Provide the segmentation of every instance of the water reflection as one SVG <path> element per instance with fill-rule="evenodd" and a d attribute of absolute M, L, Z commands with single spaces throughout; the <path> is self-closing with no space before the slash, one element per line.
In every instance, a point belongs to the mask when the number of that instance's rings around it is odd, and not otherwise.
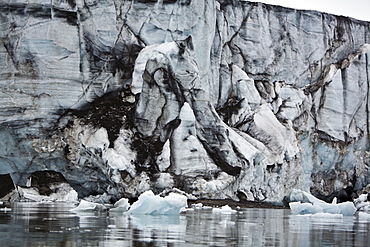
<path fill-rule="evenodd" d="M 295 242 L 300 246 L 313 246 L 319 240 L 322 246 L 369 246 L 370 242 L 369 230 L 370 222 L 357 217 L 358 216 L 336 217 L 329 218 L 325 217 L 317 217 L 297 215 L 290 215 L 289 220 L 290 232 L 295 238 Z M 307 245 L 307 243 L 311 243 L 311 245 Z"/>
<path fill-rule="evenodd" d="M 370 241 L 369 234 L 370 219 L 361 219 L 357 217 L 325 218 L 291 215 L 289 210 L 281 209 L 240 209 L 236 214 L 216 214 L 209 210 L 199 210 L 189 211 L 185 214 L 174 216 L 136 216 L 119 213 L 82 213 L 76 214 L 68 211 L 75 205 L 58 203 L 54 204 L 17 203 L 5 206 L 13 208 L 10 212 L 0 210 L 0 246 L 367 246 Z"/>

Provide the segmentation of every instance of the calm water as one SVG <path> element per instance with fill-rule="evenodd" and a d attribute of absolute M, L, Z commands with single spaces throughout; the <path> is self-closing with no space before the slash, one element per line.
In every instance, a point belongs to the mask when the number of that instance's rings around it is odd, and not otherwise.
<path fill-rule="evenodd" d="M 75 214 L 67 211 L 75 206 L 70 204 L 58 204 L 15 203 L 10 205 L 0 205 L 0 246 L 115 246 L 370 246 L 370 220 L 361 220 L 356 217 L 346 217 L 339 219 L 311 218 L 307 216 L 300 216 L 290 215 L 289 209 L 240 209 L 236 214 L 216 214 L 209 210 L 195 210 L 179 216 L 132 216 L 120 214 L 96 213 Z M 11 211 L 3 211 L 5 206 L 12 209 Z"/>

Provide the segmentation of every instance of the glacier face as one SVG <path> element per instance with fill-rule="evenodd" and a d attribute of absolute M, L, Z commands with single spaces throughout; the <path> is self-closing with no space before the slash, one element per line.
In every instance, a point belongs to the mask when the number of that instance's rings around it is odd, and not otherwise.
<path fill-rule="evenodd" d="M 1 174 L 10 174 L 15 184 L 26 187 L 27 178 L 34 172 L 48 170 L 60 172 L 81 197 L 106 193 L 116 200 L 122 197 L 136 197 L 149 189 L 157 192 L 175 187 L 200 198 L 227 198 L 279 202 L 293 189 L 301 189 L 325 200 L 344 191 L 348 196 L 369 184 L 369 83 L 370 23 L 313 11 L 303 11 L 244 1 L 203 0 L 127 1 L 67 1 L 55 0 L 36 3 L 25 1 L 11 1 L 0 3 L 0 95 Z"/>

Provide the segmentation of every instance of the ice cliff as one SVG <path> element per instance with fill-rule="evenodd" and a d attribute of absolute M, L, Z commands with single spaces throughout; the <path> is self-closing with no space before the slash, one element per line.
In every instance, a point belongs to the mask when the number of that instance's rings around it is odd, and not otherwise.
<path fill-rule="evenodd" d="M 303 11 L 239 0 L 135 0 L 131 1 L 109 0 L 1 1 L 0 9 L 0 174 L 10 174 L 15 185 L 26 187 L 30 177 L 40 171 L 60 174 L 82 197 L 105 194 L 114 201 L 122 197 L 136 197 L 148 190 L 158 192 L 175 187 L 200 198 L 227 198 L 279 202 L 293 189 L 301 189 L 327 201 L 337 195 L 344 200 L 370 183 L 369 170 L 369 82 L 370 23 L 313 11 Z"/>

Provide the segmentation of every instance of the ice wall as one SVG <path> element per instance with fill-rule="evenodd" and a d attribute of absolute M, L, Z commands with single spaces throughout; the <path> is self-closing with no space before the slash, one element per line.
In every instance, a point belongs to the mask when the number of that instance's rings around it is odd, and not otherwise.
<path fill-rule="evenodd" d="M 27 1 L 9 1 L 0 3 L 0 147 L 0 174 L 11 174 L 14 184 L 25 186 L 27 179 L 33 172 L 47 170 L 60 172 L 81 197 L 106 193 L 114 200 L 123 197 L 135 197 L 149 189 L 156 192 L 175 187 L 201 198 L 229 198 L 279 202 L 294 188 L 309 191 L 317 197 L 328 199 L 339 194 L 344 198 L 369 184 L 368 136 L 369 132 L 369 23 L 313 11 L 303 11 L 244 1 L 199 0 L 129 1 L 66 1 L 54 0 L 35 3 Z"/>

